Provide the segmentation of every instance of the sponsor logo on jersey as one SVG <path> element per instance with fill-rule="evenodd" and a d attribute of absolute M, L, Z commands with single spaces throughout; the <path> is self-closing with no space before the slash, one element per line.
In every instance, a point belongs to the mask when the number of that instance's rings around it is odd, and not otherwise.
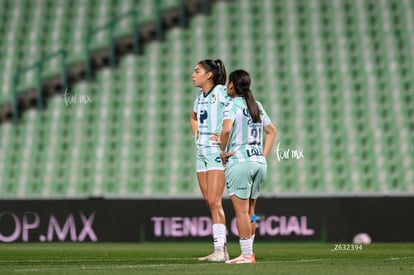
<path fill-rule="evenodd" d="M 250 148 L 252 149 L 247 149 L 246 152 L 248 156 L 248 157 L 257 156 L 261 156 L 264 154 L 261 152 L 262 151 L 256 148 Z"/>
<path fill-rule="evenodd" d="M 208 114 L 207 110 L 201 110 L 200 113 L 199 119 L 201 124 L 203 124 L 205 119 L 207 119 L 208 115 Z"/>

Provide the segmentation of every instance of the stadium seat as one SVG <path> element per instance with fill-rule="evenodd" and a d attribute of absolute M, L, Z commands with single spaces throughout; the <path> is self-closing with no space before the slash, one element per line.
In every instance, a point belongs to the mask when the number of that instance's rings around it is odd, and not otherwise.
<path fill-rule="evenodd" d="M 183 195 L 200 196 L 195 173 L 195 146 L 189 124 L 189 118 L 197 89 L 192 86 L 191 74 L 196 63 L 204 58 L 223 59 L 228 72 L 241 68 L 248 70 L 252 77 L 252 89 L 257 100 L 261 101 L 279 132 L 269 161 L 268 176 L 263 187 L 263 195 L 317 195 L 404 194 L 414 192 L 413 178 L 414 134 L 413 64 L 412 39 L 414 5 L 409 1 L 338 0 L 282 1 L 263 0 L 257 1 L 238 0 L 216 2 L 209 15 L 194 15 L 186 29 L 172 28 L 165 35 L 164 41 L 155 41 L 146 45 L 143 55 L 125 55 L 115 69 L 105 68 L 97 72 L 94 81 L 78 83 L 68 88 L 71 95 L 51 97 L 43 111 L 32 109 L 24 113 L 19 124 L 3 123 L 0 127 L 0 197 L 178 196 Z M 120 1 L 7 1 L 0 13 L 0 44 L 5 50 L 0 53 L 0 103 L 11 102 L 12 80 L 15 71 L 31 64 L 42 56 L 63 48 L 69 49 L 68 62 L 73 64 L 85 59 L 85 37 L 89 31 L 124 13 L 134 10 L 139 11 L 138 23 L 155 21 L 156 8 L 155 1 L 124 0 Z M 37 74 L 33 71 L 21 76 L 19 91 L 35 87 Z M 107 48 L 109 33 L 104 31 L 93 38 L 92 49 Z M 120 38 L 132 33 L 132 23 L 129 19 L 116 26 L 115 35 Z M 43 78 L 59 72 L 59 62 L 55 60 L 45 64 Z M 179 0 L 164 0 L 162 12 L 179 7 Z M 290 153 L 289 159 L 279 159 L 275 148 L 279 143 L 279 148 Z M 296 159 L 292 152 L 302 151 L 304 158 Z M 91 102 L 80 102 L 81 95 L 90 97 Z"/>

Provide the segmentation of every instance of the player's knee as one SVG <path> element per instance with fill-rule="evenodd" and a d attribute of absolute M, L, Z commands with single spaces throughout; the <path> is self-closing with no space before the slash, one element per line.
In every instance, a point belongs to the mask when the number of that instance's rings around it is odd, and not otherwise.
<path fill-rule="evenodd" d="M 215 198 L 211 197 L 207 199 L 208 207 L 209 205 L 210 210 L 215 211 L 220 210 L 222 207 L 220 200 L 214 197 Z"/>

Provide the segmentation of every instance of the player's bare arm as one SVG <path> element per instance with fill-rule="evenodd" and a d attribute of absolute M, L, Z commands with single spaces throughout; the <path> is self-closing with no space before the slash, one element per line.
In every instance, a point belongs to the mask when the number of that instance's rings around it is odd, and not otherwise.
<path fill-rule="evenodd" d="M 198 129 L 197 114 L 198 113 L 192 112 L 190 122 L 191 127 L 195 140 L 197 140 L 198 136 Z"/>
<path fill-rule="evenodd" d="M 266 133 L 263 149 L 263 154 L 267 159 L 267 157 L 272 149 L 273 144 L 277 134 L 277 132 L 276 128 L 273 123 L 271 123 L 268 125 L 263 127 L 264 132 Z"/>

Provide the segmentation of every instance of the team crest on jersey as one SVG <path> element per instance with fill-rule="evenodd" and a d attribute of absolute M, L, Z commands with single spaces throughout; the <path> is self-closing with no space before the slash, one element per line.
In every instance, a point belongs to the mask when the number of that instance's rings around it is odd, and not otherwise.
<path fill-rule="evenodd" d="M 210 98 L 210 104 L 214 104 L 216 102 L 216 98 L 215 94 L 212 94 Z"/>

